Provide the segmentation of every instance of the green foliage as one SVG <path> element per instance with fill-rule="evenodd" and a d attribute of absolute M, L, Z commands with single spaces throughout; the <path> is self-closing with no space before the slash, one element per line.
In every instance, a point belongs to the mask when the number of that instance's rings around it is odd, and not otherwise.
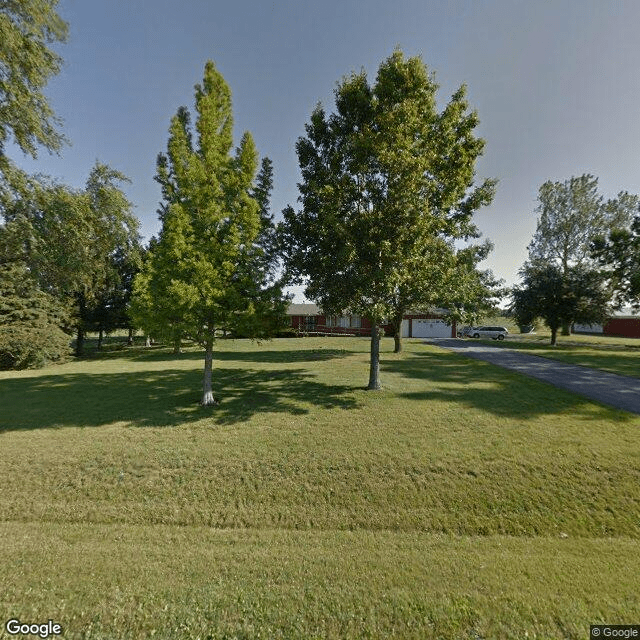
<path fill-rule="evenodd" d="M 53 362 L 61 362 L 68 358 L 70 350 L 70 337 L 63 329 L 68 319 L 57 300 L 37 287 L 27 268 L 23 263 L 1 261 L 0 266 L 0 369 L 16 369 L 37 368 Z"/>
<path fill-rule="evenodd" d="M 463 85 L 440 113 L 436 107 L 437 86 L 419 57 L 406 59 L 399 50 L 381 64 L 375 83 L 370 85 L 364 72 L 345 78 L 335 91 L 336 112 L 327 117 L 321 106 L 316 107 L 306 128 L 306 137 L 298 139 L 297 150 L 302 177 L 300 188 L 302 208 L 298 213 L 291 206 L 284 210 L 283 247 L 290 275 L 300 281 L 307 277 L 306 297 L 317 301 L 326 313 L 341 313 L 346 310 L 370 318 L 376 325 L 412 306 L 424 306 L 454 297 L 444 293 L 456 290 L 461 303 L 465 297 L 465 287 L 455 288 L 462 279 L 451 239 L 478 235 L 471 218 L 475 209 L 492 201 L 496 181 L 488 180 L 474 188 L 474 166 L 483 149 L 484 141 L 473 134 L 479 118 L 469 110 Z"/>
<path fill-rule="evenodd" d="M 132 212 L 132 207 L 117 183 L 129 181 L 126 176 L 101 163 L 96 163 L 89 176 L 85 190 L 78 190 L 44 179 L 29 179 L 21 193 L 8 204 L 4 211 L 4 217 L 15 232 L 20 234 L 19 254 L 37 281 L 40 288 L 58 299 L 76 318 L 78 331 L 77 352 L 82 353 L 82 333 L 90 327 L 96 314 L 100 315 L 100 307 L 116 304 L 121 308 L 116 315 L 121 316 L 128 295 L 125 290 L 132 277 L 129 272 L 137 268 L 139 248 L 138 222 Z"/>
<path fill-rule="evenodd" d="M 534 237 L 529 247 L 529 261 L 538 264 L 555 264 L 561 267 L 564 273 L 572 266 L 589 266 L 591 262 L 591 243 L 596 236 L 606 234 L 609 229 L 628 226 L 640 203 L 640 197 L 621 191 L 616 198 L 605 201 L 598 192 L 598 179 L 588 173 L 562 182 L 547 181 L 540 187 L 538 211 L 540 215 Z"/>
<path fill-rule="evenodd" d="M 625 228 L 616 228 L 611 230 L 608 235 L 595 238 L 592 247 L 593 255 L 603 269 L 605 275 L 614 291 L 617 304 L 629 304 L 637 310 L 640 306 L 640 215 L 636 215 L 632 223 Z"/>
<path fill-rule="evenodd" d="M 531 325 L 538 318 L 542 318 L 551 330 L 551 344 L 555 344 L 558 328 L 565 324 L 569 325 L 574 322 L 581 322 L 587 324 L 601 322 L 608 316 L 610 293 L 606 288 L 600 274 L 596 271 L 571 266 L 565 274 L 559 266 L 551 264 L 543 266 L 527 264 L 521 271 L 522 285 L 512 290 L 512 311 L 518 325 Z"/>
<path fill-rule="evenodd" d="M 6 144 L 12 140 L 24 153 L 36 157 L 39 145 L 51 151 L 58 150 L 65 140 L 56 128 L 59 123 L 45 97 L 43 91 L 50 77 L 58 73 L 63 60 L 50 46 L 56 43 L 66 41 L 67 25 L 56 12 L 57 0 L 3 0 L 0 4 L 0 195 L 6 197 L 8 191 L 19 188 L 25 177 L 9 160 L 5 153 Z"/>
<path fill-rule="evenodd" d="M 232 114 L 230 89 L 211 61 L 205 64 L 203 83 L 195 88 L 196 124 L 191 128 L 191 116 L 186 108 L 181 107 L 171 121 L 167 153 L 158 155 L 156 180 L 161 184 L 163 197 L 160 213 L 162 229 L 136 282 L 135 314 L 146 331 L 170 336 L 175 341 L 187 336 L 207 349 L 205 387 L 210 387 L 210 353 L 217 334 L 221 330 L 258 337 L 271 335 L 283 324 L 284 308 L 280 287 L 268 285 L 269 258 L 265 257 L 264 248 L 270 244 L 269 236 L 272 225 L 268 212 L 268 201 L 272 177 L 271 162 L 264 162 L 260 179 L 256 186 L 257 155 L 251 134 L 245 132 L 237 149 L 232 154 Z"/>

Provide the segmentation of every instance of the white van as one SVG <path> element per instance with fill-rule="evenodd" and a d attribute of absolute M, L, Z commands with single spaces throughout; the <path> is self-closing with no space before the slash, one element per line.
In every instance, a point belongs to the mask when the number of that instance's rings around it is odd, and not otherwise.
<path fill-rule="evenodd" d="M 493 326 L 480 326 L 469 329 L 465 334 L 475 338 L 491 338 L 495 340 L 504 340 L 509 332 L 505 327 Z"/>

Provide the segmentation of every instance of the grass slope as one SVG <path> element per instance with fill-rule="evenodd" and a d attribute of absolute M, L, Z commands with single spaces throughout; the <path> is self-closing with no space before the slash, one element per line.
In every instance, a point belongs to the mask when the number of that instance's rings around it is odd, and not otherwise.
<path fill-rule="evenodd" d="M 218 343 L 215 392 L 222 404 L 210 410 L 197 407 L 203 354 L 192 350 L 177 357 L 162 349 L 137 349 L 33 372 L 0 373 L 0 537 L 0 562 L 6 576 L 0 588 L 0 620 L 60 621 L 66 638 L 525 638 L 584 638 L 594 622 L 629 623 L 640 618 L 636 581 L 640 564 L 640 419 L 500 369 L 407 340 L 404 354 L 391 354 L 391 341 L 383 342 L 382 392 L 366 392 L 368 343 L 365 339 L 279 340 L 259 345 L 242 340 Z"/>

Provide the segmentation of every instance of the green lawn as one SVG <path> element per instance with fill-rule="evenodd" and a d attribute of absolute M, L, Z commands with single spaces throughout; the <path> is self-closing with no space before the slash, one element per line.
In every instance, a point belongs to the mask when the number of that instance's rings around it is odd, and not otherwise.
<path fill-rule="evenodd" d="M 640 620 L 637 580 L 640 570 L 640 419 L 495 367 L 408 340 L 403 354 L 392 355 L 392 340 L 383 341 L 381 393 L 363 391 L 368 378 L 368 340 L 317 338 L 267 342 L 221 341 L 217 346 L 215 394 L 222 400 L 216 408 L 198 408 L 202 354 L 194 350 L 175 356 L 165 349 L 133 349 L 33 372 L 0 373 L 0 567 L 0 620 L 59 621 L 67 638 L 458 638 L 471 640 L 501 638 L 587 638 L 589 623 L 631 623 Z"/>

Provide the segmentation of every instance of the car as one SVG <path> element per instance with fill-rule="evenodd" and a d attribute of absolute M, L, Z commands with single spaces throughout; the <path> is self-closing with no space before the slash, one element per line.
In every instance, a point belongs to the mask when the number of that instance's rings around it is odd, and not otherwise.
<path fill-rule="evenodd" d="M 505 327 L 497 326 L 481 326 L 472 328 L 465 334 L 474 338 L 491 338 L 495 340 L 504 340 L 509 333 Z"/>

